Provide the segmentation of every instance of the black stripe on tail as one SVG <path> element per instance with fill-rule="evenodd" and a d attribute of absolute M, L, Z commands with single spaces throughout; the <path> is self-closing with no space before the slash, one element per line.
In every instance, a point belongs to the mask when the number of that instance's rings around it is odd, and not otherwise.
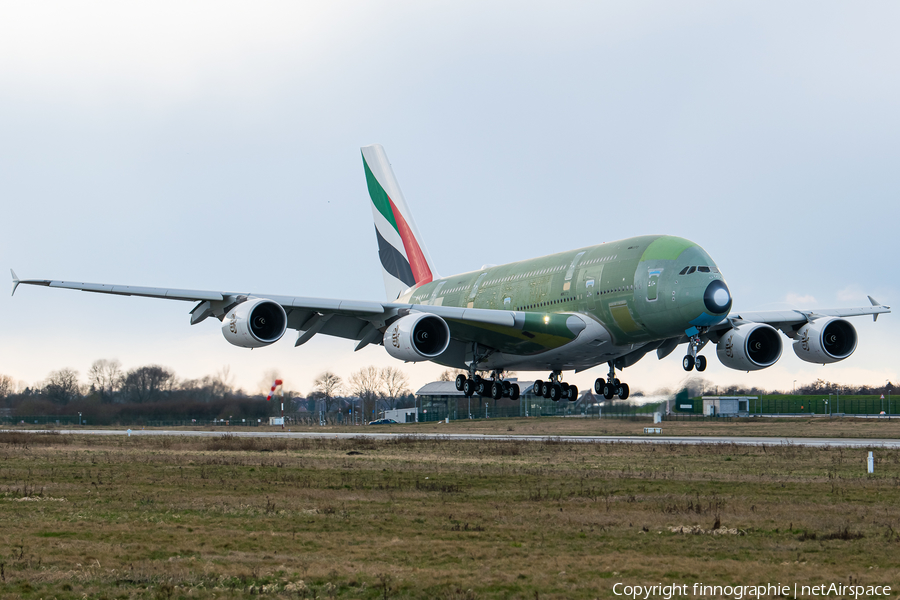
<path fill-rule="evenodd" d="M 416 283 L 408 260 L 395 248 L 384 239 L 376 227 L 376 233 L 379 251 L 379 255 L 383 268 L 390 274 L 411 287 Z"/>

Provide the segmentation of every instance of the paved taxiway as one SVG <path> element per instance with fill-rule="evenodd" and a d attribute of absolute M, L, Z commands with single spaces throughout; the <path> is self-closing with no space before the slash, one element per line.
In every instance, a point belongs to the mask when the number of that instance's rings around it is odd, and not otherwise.
<path fill-rule="evenodd" d="M 367 432 L 363 431 L 334 433 L 322 432 L 205 430 L 153 430 L 133 429 L 77 430 L 63 429 L 53 431 L 66 434 L 113 436 L 171 436 L 216 437 L 228 434 L 239 437 L 282 438 L 312 438 L 345 439 L 355 438 L 386 439 L 397 437 L 414 437 L 422 439 L 454 440 L 507 441 L 598 443 L 637 443 L 690 445 L 705 444 L 770 445 L 788 445 L 814 447 L 900 448 L 900 439 L 822 438 L 733 437 L 723 436 L 667 436 L 657 435 L 635 436 L 555 436 L 476 434 L 422 434 Z M 16 430 L 39 432 L 45 430 Z"/>

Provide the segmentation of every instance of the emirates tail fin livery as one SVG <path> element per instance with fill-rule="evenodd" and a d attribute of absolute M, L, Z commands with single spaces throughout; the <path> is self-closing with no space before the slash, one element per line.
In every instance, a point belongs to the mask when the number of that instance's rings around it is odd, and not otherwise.
<path fill-rule="evenodd" d="M 719 266 L 697 243 L 678 237 L 661 235 L 640 236 L 446 277 L 437 274 L 381 145 L 362 147 L 362 158 L 387 296 L 386 302 L 282 296 L 244 292 L 186 290 L 44 280 L 19 280 L 13 271 L 13 292 L 22 284 L 195 302 L 190 324 L 197 324 L 212 316 L 220 320 L 224 337 L 232 344 L 247 348 L 263 347 L 279 341 L 288 329 L 297 330 L 296 347 L 321 334 L 356 340 L 356 351 L 370 344 L 381 344 L 392 357 L 409 362 L 429 361 L 469 371 L 457 378 L 456 387 L 467 395 L 518 398 L 520 389 L 503 378 L 506 370 L 545 371 L 548 379 L 536 381 L 533 392 L 555 400 L 577 400 L 578 388 L 563 381 L 563 372 L 581 371 L 606 363 L 609 374 L 594 381 L 594 390 L 608 399 L 629 397 L 629 385 L 619 380 L 617 373 L 654 351 L 660 360 L 686 344 L 683 369 L 705 371 L 708 359 L 699 352 L 712 341 L 720 363 L 735 370 L 752 371 L 772 366 L 782 356 L 784 333 L 799 358 L 810 363 L 826 364 L 844 360 L 855 351 L 859 336 L 846 317 L 889 313 L 891 309 L 869 298 L 871 306 L 845 309 L 731 313 L 732 297 Z M 478 372 L 490 371 L 490 378 L 480 378 Z"/>

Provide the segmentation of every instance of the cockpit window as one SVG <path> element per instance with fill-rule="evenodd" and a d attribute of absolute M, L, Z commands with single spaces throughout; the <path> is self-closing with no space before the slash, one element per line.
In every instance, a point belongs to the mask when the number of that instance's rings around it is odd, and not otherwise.
<path fill-rule="evenodd" d="M 708 273 L 710 272 L 710 268 L 707 266 L 702 266 L 698 267 L 698 269 L 699 272 Z"/>
<path fill-rule="evenodd" d="M 687 272 L 689 268 L 690 267 L 686 267 L 678 274 L 681 275 L 685 275 Z"/>
<path fill-rule="evenodd" d="M 692 274 L 693 273 L 696 271 L 696 267 L 693 267 L 693 266 L 688 270 L 688 274 Z"/>

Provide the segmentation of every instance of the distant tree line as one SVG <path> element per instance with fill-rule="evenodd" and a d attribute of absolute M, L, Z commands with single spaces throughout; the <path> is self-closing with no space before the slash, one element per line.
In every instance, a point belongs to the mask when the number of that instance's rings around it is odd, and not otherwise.
<path fill-rule="evenodd" d="M 77 370 L 66 368 L 51 372 L 45 380 L 34 385 L 19 382 L 7 375 L 0 375 L 0 412 L 8 416 L 69 415 L 80 413 L 95 424 L 160 420 L 262 419 L 280 414 L 280 400 L 284 398 L 286 413 L 297 418 L 313 415 L 335 421 L 346 419 L 354 411 L 362 413 L 362 419 L 367 420 L 387 409 L 415 407 L 416 402 L 405 373 L 396 367 L 363 367 L 345 379 L 331 371 L 324 371 L 315 378 L 312 391 L 304 397 L 300 392 L 286 389 L 276 402 L 266 403 L 264 394 L 246 392 L 235 388 L 233 375 L 227 366 L 214 374 L 195 379 L 179 380 L 173 371 L 159 365 L 147 365 L 125 370 L 117 359 L 99 359 L 91 365 L 84 384 Z M 758 396 L 793 393 L 807 395 L 838 393 L 845 395 L 886 395 L 894 389 L 890 381 L 880 385 L 857 385 L 837 384 L 820 379 L 800 385 L 789 391 L 770 391 L 755 387 L 719 386 L 701 378 L 692 378 L 686 383 L 690 396 L 711 395 L 741 395 Z M 448 369 L 441 374 L 440 381 L 452 381 L 462 371 Z M 266 383 L 259 388 L 267 388 L 279 375 L 273 371 L 266 374 Z M 658 390 L 656 394 L 674 393 L 668 390 Z"/>
<path fill-rule="evenodd" d="M 843 395 L 888 395 L 889 391 L 893 393 L 894 386 L 891 382 L 887 381 L 880 385 L 854 384 L 840 384 L 818 379 L 811 383 L 799 383 L 790 389 L 784 390 L 770 390 L 752 386 L 731 385 L 727 386 L 717 385 L 710 381 L 699 377 L 693 377 L 686 382 L 685 387 L 691 397 L 697 397 L 705 395 L 732 396 L 751 396 L 784 395 L 794 394 L 799 395 L 827 395 L 831 393 L 839 393 Z M 672 391 L 664 389 L 656 391 L 655 395 L 664 395 Z"/>
<path fill-rule="evenodd" d="M 88 371 L 86 383 L 82 383 L 79 372 L 69 367 L 53 371 L 42 382 L 31 385 L 0 374 L 0 408 L 7 416 L 72 415 L 80 413 L 94 423 L 133 422 L 137 420 L 170 420 L 255 419 L 280 414 L 276 408 L 283 396 L 287 413 L 324 413 L 334 418 L 341 413 L 348 415 L 355 408 L 370 416 L 387 409 L 415 406 L 415 399 L 410 390 L 406 374 L 396 367 L 365 367 L 350 375 L 346 382 L 332 371 L 323 372 L 316 378 L 313 391 L 305 397 L 297 391 L 285 389 L 275 403 L 266 403 L 264 394 L 250 394 L 234 387 L 234 378 L 227 366 L 215 374 L 195 379 L 181 380 L 168 368 L 158 365 L 144 365 L 126 371 L 117 359 L 95 360 Z M 279 376 L 275 371 L 266 374 L 266 387 Z"/>

